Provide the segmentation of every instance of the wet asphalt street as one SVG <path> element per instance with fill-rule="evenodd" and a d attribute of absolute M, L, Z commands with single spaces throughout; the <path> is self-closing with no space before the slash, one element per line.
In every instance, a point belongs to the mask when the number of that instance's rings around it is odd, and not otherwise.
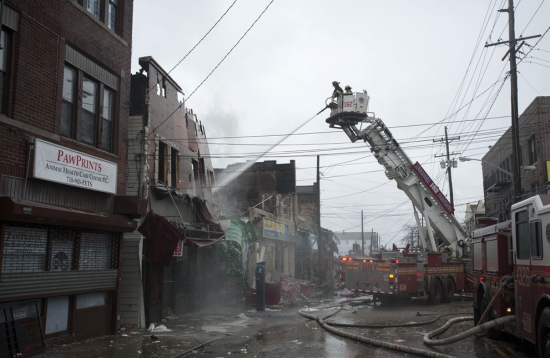
<path fill-rule="evenodd" d="M 161 323 L 172 331 L 151 334 L 145 330 L 123 330 L 118 336 L 107 336 L 66 345 L 50 347 L 37 357 L 59 358 L 78 357 L 156 357 L 169 358 L 192 357 L 200 358 L 233 357 L 370 357 L 390 357 L 417 356 L 362 343 L 327 332 L 316 322 L 300 316 L 298 310 L 306 307 L 281 306 L 257 313 L 252 307 L 217 308 Z M 423 343 L 423 334 L 442 326 L 449 318 L 472 315 L 471 298 L 456 297 L 453 303 L 428 306 L 419 301 L 398 302 L 390 306 L 341 299 L 310 303 L 307 313 L 321 317 L 337 312 L 335 308 L 323 309 L 330 306 L 339 305 L 344 308 L 336 315 L 328 319 L 326 323 L 364 325 L 371 327 L 335 327 L 344 331 L 382 341 L 412 347 L 456 357 L 535 357 L 534 349 L 531 345 L 523 344 L 507 336 L 499 340 L 490 340 L 485 337 L 471 337 L 459 342 L 446 346 L 430 348 Z M 439 338 L 448 337 L 473 327 L 473 321 L 466 321 L 454 325 Z M 408 325 L 404 327 L 383 327 L 388 325 Z M 431 321 L 436 322 L 419 325 Z"/>

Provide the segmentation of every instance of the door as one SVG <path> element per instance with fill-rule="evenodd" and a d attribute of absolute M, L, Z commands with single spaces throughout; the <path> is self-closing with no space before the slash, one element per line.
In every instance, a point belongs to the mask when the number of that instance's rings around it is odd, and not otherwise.
<path fill-rule="evenodd" d="M 536 342 L 536 331 L 534 327 L 535 320 L 534 313 L 534 307 L 532 273 L 530 227 L 529 223 L 528 206 L 524 209 L 513 213 L 515 221 L 513 232 L 515 239 L 515 269 L 514 276 L 516 291 L 516 308 L 517 326 L 522 337 L 534 343 Z"/>

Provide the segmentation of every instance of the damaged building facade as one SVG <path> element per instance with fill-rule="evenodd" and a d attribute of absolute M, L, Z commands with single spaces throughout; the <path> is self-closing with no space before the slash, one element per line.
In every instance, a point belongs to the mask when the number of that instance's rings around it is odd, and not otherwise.
<path fill-rule="evenodd" d="M 212 189 L 215 183 L 214 172 L 209 156 L 208 144 L 204 127 L 192 110 L 185 107 L 182 89 L 152 57 L 143 57 L 138 60 L 142 69 L 131 77 L 131 102 L 128 135 L 128 168 L 127 195 L 133 195 L 142 210 L 140 230 L 124 236 L 122 280 L 121 323 L 144 327 L 173 314 L 178 315 L 195 310 L 212 296 L 218 287 L 215 279 L 219 273 L 220 265 L 216 265 L 216 256 L 211 244 L 223 239 L 222 229 L 216 222 L 217 205 L 212 194 Z"/>
<path fill-rule="evenodd" d="M 80 1 L 50 0 L 7 0 L 1 2 L 0 93 L 0 141 L 3 153 L 0 166 L 0 356 L 27 356 L 42 349 L 46 340 L 61 342 L 115 333 L 118 325 L 119 305 L 121 243 L 123 233 L 135 230 L 133 215 L 122 215 L 121 206 L 125 196 L 127 165 L 126 143 L 128 114 L 126 103 L 129 99 L 133 4 L 131 0 L 112 2 L 113 8 L 93 8 Z"/>
<path fill-rule="evenodd" d="M 265 261 L 266 269 L 266 283 L 276 283 L 286 278 L 318 282 L 317 261 L 313 262 L 312 244 L 316 241 L 318 229 L 318 194 L 317 185 L 296 187 L 296 170 L 295 161 L 291 160 L 288 164 L 279 164 L 275 161 L 257 162 L 251 165 L 240 163 L 230 165 L 223 169 L 216 169 L 216 175 L 221 185 L 217 194 L 219 199 L 221 217 L 250 223 L 254 229 L 256 241 L 243 241 L 247 252 L 245 263 L 247 269 L 246 286 L 251 289 L 255 289 L 254 272 L 257 262 Z M 225 184 L 226 177 L 235 178 Z M 332 253 L 325 257 L 332 262 Z"/>

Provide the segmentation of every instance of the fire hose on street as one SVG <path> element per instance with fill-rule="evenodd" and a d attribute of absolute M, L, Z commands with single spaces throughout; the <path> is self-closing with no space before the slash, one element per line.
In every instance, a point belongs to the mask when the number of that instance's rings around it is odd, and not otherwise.
<path fill-rule="evenodd" d="M 431 346 L 438 346 L 447 345 L 467 338 L 473 335 L 485 334 L 489 329 L 515 321 L 515 316 L 511 316 L 501 317 L 482 324 L 480 324 L 489 312 L 493 304 L 500 293 L 514 277 L 503 277 L 503 282 L 497 290 L 474 328 L 468 330 L 456 335 L 442 339 L 431 339 L 434 337 L 446 331 L 455 323 L 474 320 L 474 316 L 469 316 L 457 317 L 449 320 L 441 327 L 423 336 L 424 344 Z M 452 357 L 447 355 L 435 352 L 412 347 L 404 346 L 377 340 L 343 331 L 332 326 L 336 325 L 348 327 L 373 328 L 385 328 L 382 326 L 329 323 L 325 322 L 328 318 L 332 317 L 339 313 L 342 309 L 340 306 L 337 311 L 323 318 L 308 314 L 301 310 L 299 311 L 300 315 L 309 319 L 314 320 L 326 330 L 337 335 L 355 340 L 372 345 L 402 352 L 414 354 L 427 357 Z M 435 319 L 421 324 L 433 323 L 444 315 L 440 315 Z M 407 326 L 412 324 L 405 324 L 400 326 Z"/>
<path fill-rule="evenodd" d="M 324 322 L 324 320 L 329 318 L 335 315 L 341 311 L 341 307 L 337 311 L 327 316 L 323 319 L 306 313 L 301 310 L 299 311 L 300 315 L 309 319 L 314 320 L 326 330 L 337 335 L 372 345 L 386 348 L 402 352 L 414 354 L 426 357 L 441 358 L 450 358 L 451 356 L 439 353 L 411 347 L 399 345 L 387 342 L 377 340 L 355 334 L 352 334 L 339 329 L 335 328 Z"/>

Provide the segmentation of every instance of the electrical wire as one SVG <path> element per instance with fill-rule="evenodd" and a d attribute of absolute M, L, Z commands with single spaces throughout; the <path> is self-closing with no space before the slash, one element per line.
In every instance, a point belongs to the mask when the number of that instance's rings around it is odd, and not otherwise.
<path fill-rule="evenodd" d="M 266 7 L 260 14 L 252 24 L 245 32 L 237 42 L 214 68 L 206 77 L 192 92 L 186 99 L 187 102 L 192 96 L 208 79 L 215 71 L 225 60 L 248 33 L 259 20 L 267 10 L 274 1 L 275 0 L 271 0 Z M 164 120 L 156 127 L 149 133 L 153 133 L 169 119 L 177 111 L 183 106 L 184 101 L 182 101 L 178 107 Z"/>
<path fill-rule="evenodd" d="M 207 76 L 193 91 L 187 98 L 186 100 L 189 100 L 192 96 L 202 85 L 223 62 L 236 47 L 241 41 L 248 33 L 259 20 L 267 10 L 274 1 L 275 0 L 271 0 L 266 7 L 252 24 L 245 32 L 242 36 L 237 42 L 222 59 Z"/>
<path fill-rule="evenodd" d="M 215 23 L 207 32 L 188 52 L 171 70 L 166 73 L 169 74 L 186 59 L 191 52 L 203 41 L 206 37 L 217 25 L 229 11 L 234 5 L 237 1 L 238 0 L 234 0 L 232 4 L 229 7 Z M 147 91 L 150 92 L 161 82 L 157 81 L 156 85 L 153 86 Z"/>

